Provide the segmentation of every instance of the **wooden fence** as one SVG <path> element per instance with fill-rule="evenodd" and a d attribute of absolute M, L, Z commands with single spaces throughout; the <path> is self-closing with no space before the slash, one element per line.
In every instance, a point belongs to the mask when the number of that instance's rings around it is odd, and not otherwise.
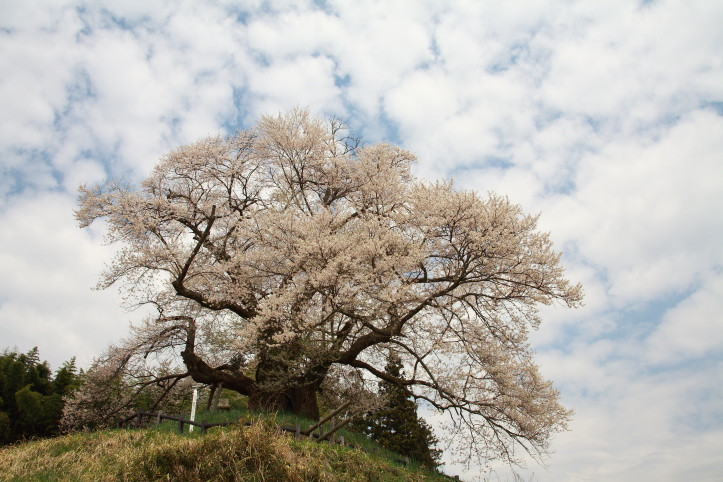
<path fill-rule="evenodd" d="M 294 433 L 297 439 L 305 436 L 320 442 L 328 439 L 330 443 L 338 443 L 345 444 L 344 437 L 334 437 L 334 433 L 351 422 L 350 418 L 345 419 L 336 425 L 332 424 L 331 428 L 323 434 L 323 425 L 349 406 L 352 402 L 348 401 L 328 415 L 317 423 L 304 430 L 303 431 L 298 423 L 294 427 L 288 426 L 279 426 L 278 428 L 282 431 Z M 161 410 L 155 413 L 151 412 L 138 411 L 132 416 L 128 418 L 118 420 L 117 425 L 119 428 L 130 422 L 129 426 L 136 427 L 148 427 L 143 422 L 144 417 L 155 418 L 155 423 L 159 424 L 164 420 L 170 420 L 178 422 L 178 432 L 183 433 L 185 425 L 195 426 L 200 428 L 203 435 L 209 427 L 228 426 L 238 423 L 238 421 L 209 423 L 205 420 L 198 422 L 189 420 L 180 415 L 170 415 L 164 414 Z M 250 426 L 252 422 L 246 422 L 245 425 Z"/>

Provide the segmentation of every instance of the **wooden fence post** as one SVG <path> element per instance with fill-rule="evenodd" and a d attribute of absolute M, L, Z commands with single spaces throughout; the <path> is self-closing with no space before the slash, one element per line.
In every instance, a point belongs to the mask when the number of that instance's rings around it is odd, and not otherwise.
<path fill-rule="evenodd" d="M 137 414 L 136 419 L 136 427 L 139 428 L 141 427 L 141 423 L 142 417 L 140 410 Z"/>
<path fill-rule="evenodd" d="M 178 420 L 178 430 L 181 435 L 183 432 L 183 426 L 184 424 L 183 419 L 181 415 L 179 415 Z"/>
<path fill-rule="evenodd" d="M 160 409 L 157 414 L 156 421 L 156 425 L 159 425 L 161 422 L 161 416 L 163 413 Z"/>

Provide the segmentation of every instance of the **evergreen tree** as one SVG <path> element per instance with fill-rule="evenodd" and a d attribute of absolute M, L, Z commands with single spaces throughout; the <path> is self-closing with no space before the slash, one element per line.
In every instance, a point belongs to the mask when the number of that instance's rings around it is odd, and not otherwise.
<path fill-rule="evenodd" d="M 59 368 L 53 380 L 53 393 L 59 394 L 63 396 L 80 386 L 82 371 L 79 374 L 76 364 L 76 358 L 72 357 L 69 361 L 64 362 L 63 366 Z"/>
<path fill-rule="evenodd" d="M 386 381 L 381 381 L 379 387 L 380 393 L 386 396 L 385 406 L 374 412 L 367 413 L 362 420 L 353 423 L 351 427 L 365 434 L 382 447 L 415 460 L 429 468 L 434 468 L 440 465 L 441 450 L 434 448 L 438 441 L 434 435 L 430 427 L 417 413 L 417 405 L 410 393 L 405 387 L 396 385 Z M 398 359 L 390 358 L 385 370 L 388 374 L 398 378 L 403 378 L 402 362 Z"/>

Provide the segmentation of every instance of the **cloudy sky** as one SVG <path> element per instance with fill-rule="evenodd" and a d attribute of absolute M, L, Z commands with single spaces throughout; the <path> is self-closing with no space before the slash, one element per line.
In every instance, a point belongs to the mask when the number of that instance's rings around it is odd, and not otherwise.
<path fill-rule="evenodd" d="M 225 134 L 254 124 L 260 115 L 298 106 L 344 119 L 367 142 L 390 140 L 418 154 L 417 175 L 426 179 L 453 178 L 457 187 L 506 194 L 528 212 L 541 213 L 540 226 L 552 236 L 573 281 L 584 284 L 587 305 L 579 310 L 544 309 L 543 325 L 531 338 L 544 374 L 556 382 L 565 404 L 576 412 L 570 431 L 555 437 L 555 453 L 544 468 L 532 463 L 519 474 L 540 481 L 719 480 L 723 466 L 723 190 L 723 2 L 715 0 L 493 1 L 390 0 L 267 1 L 3 1 L 0 9 L 0 345 L 26 351 L 36 345 L 54 369 L 74 355 L 83 367 L 107 344 L 123 336 L 138 314 L 122 310 L 117 292 L 90 290 L 115 248 L 102 245 L 102 225 L 80 231 L 73 218 L 78 185 L 115 177 L 140 183 L 165 151 L 210 134 Z M 471 478 L 480 472 L 448 463 L 447 472 Z M 500 467 L 492 479 L 508 480 L 509 472 Z"/>

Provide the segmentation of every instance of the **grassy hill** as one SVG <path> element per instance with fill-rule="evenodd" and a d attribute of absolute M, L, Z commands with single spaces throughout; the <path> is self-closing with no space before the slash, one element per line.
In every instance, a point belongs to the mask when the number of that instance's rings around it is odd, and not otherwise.
<path fill-rule="evenodd" d="M 446 481 L 448 477 L 411 466 L 404 467 L 382 450 L 364 450 L 295 438 L 276 429 L 278 422 L 275 418 L 257 418 L 251 426 L 238 425 L 209 429 L 208 434 L 179 434 L 173 431 L 174 424 L 168 422 L 149 429 L 119 429 L 77 434 L 25 443 L 0 449 L 0 479 L 13 481 L 42 481 L 61 480 L 84 481 L 118 481 L 177 480 L 228 481 Z"/>

